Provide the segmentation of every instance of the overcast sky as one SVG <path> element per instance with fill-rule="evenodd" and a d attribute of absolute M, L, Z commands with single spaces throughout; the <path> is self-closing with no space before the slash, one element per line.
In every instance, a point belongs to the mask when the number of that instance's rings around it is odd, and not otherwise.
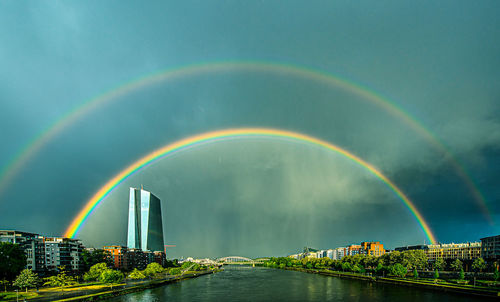
<path fill-rule="evenodd" d="M 38 134 L 84 102 L 126 82 L 163 70 L 201 63 L 227 61 L 262 61 L 296 65 L 331 73 L 368 88 L 393 101 L 429 129 L 458 159 L 485 197 L 494 222 L 489 224 L 477 203 L 446 157 L 403 121 L 347 90 L 290 74 L 236 69 L 226 72 L 210 72 L 149 85 L 99 107 L 64 129 L 31 158 L 0 196 L 0 229 L 13 229 L 60 236 L 90 197 L 115 174 L 156 148 L 188 136 L 212 130 L 240 127 L 270 127 L 310 134 L 340 146 L 367 160 L 394 181 L 413 201 L 441 242 L 475 241 L 484 236 L 499 235 L 500 211 L 500 3 L 496 1 L 199 1 L 130 3 L 119 1 L 12 1 L 0 3 L 0 169 L 4 169 Z M 337 154 L 300 143 L 253 139 L 222 142 L 200 147 L 163 159 L 125 181 L 100 205 L 79 234 L 85 245 L 126 244 L 128 188 L 143 185 L 162 200 L 165 243 L 178 245 L 169 251 L 169 257 L 238 255 L 245 256 L 286 255 L 305 247 L 330 248 L 374 239 L 390 247 L 423 243 L 426 239 L 415 219 L 388 187 L 362 167 Z"/>

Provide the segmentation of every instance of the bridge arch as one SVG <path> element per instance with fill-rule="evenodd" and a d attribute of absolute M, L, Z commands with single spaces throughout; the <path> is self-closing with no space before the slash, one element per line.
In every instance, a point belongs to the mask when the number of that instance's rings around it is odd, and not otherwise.
<path fill-rule="evenodd" d="M 225 256 L 227 257 L 222 257 L 218 259 L 217 258 L 217 262 L 253 262 L 253 260 L 252 259 L 240 256 Z"/>

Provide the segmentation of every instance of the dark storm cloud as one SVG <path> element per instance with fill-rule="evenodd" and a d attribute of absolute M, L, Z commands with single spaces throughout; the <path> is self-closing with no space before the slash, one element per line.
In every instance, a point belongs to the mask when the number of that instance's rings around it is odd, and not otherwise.
<path fill-rule="evenodd" d="M 235 1 L 216 5 L 212 2 L 127 6 L 117 2 L 90 2 L 8 3 L 0 11 L 0 89 L 0 127 L 3 143 L 0 152 L 0 167 L 4 167 L 22 146 L 54 121 L 84 101 L 129 80 L 162 69 L 199 62 L 224 59 L 266 59 L 302 64 L 343 75 L 385 94 L 425 124 L 463 164 L 483 192 L 495 216 L 499 217 L 498 164 L 500 146 L 499 69 L 500 35 L 496 1 L 472 5 L 466 2 L 414 3 L 302 3 L 248 3 Z M 488 225 L 474 200 L 446 158 L 401 120 L 343 90 L 292 76 L 237 72 L 229 74 L 208 74 L 148 87 L 103 107 L 66 129 L 29 162 L 0 200 L 0 227 L 60 234 L 89 197 L 112 176 L 139 157 L 168 142 L 203 131 L 240 126 L 275 127 L 307 133 L 338 144 L 377 166 L 409 194 L 442 241 L 474 240 L 499 231 L 497 227 Z M 109 197 L 81 233 L 87 244 L 124 243 L 126 188 L 142 183 L 165 200 L 166 241 L 180 244 L 174 255 L 214 255 L 229 251 L 251 255 L 285 253 L 306 244 L 326 247 L 382 237 L 388 245 L 422 242 L 423 236 L 410 214 L 377 179 L 344 159 L 302 146 L 278 147 L 265 142 L 245 149 L 235 146 L 209 148 L 156 165 L 134 176 Z M 103 226 L 113 231 L 102 237 L 96 235 Z M 265 247 L 256 244 L 259 240 L 270 243 Z"/>

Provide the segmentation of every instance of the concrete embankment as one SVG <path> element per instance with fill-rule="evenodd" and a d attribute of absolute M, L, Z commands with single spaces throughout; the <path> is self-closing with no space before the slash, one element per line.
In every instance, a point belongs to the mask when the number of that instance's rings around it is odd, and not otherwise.
<path fill-rule="evenodd" d="M 360 280 L 372 282 L 405 286 L 426 289 L 449 292 L 479 296 L 491 298 L 500 299 L 500 293 L 497 289 L 493 289 L 484 287 L 477 287 L 449 284 L 435 283 L 431 281 L 393 278 L 388 278 L 368 276 L 359 274 L 342 272 L 320 269 L 287 268 L 286 268 L 284 269 L 298 271 L 308 273 L 320 274 L 321 275 L 338 277 L 343 278 Z"/>
<path fill-rule="evenodd" d="M 132 286 L 112 289 L 90 294 L 85 294 L 85 292 L 69 297 L 60 297 L 60 299 L 54 301 L 60 301 L 58 302 L 67 301 L 96 301 L 114 297 L 133 293 L 156 287 L 163 286 L 170 283 L 176 282 L 187 279 L 194 278 L 205 275 L 214 273 L 219 270 L 206 270 L 208 271 L 203 271 L 186 274 L 179 276 L 174 276 L 170 278 L 164 279 L 154 280 L 146 282 L 142 282 Z"/>

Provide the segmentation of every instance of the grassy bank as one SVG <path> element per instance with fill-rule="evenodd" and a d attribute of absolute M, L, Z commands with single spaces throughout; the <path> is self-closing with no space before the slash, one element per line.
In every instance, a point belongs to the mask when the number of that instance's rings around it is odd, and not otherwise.
<path fill-rule="evenodd" d="M 33 289 L 27 292 L 21 291 L 17 292 L 8 292 L 0 293 L 0 301 L 16 301 L 18 297 L 21 302 L 24 299 L 37 302 L 50 301 L 94 301 L 141 291 L 150 288 L 161 286 L 166 284 L 217 272 L 219 269 L 214 270 L 196 271 L 188 271 L 181 275 L 170 276 L 166 278 L 149 280 L 138 281 L 133 283 L 123 283 L 105 284 L 96 282 L 65 287 L 62 289 L 59 287 L 49 287 L 41 288 L 37 291 Z"/>
<path fill-rule="evenodd" d="M 362 274 L 347 272 L 334 271 L 327 269 L 310 269 L 287 267 L 286 270 L 291 270 L 303 272 L 343 278 L 361 280 L 365 281 L 398 285 L 427 289 L 451 292 L 494 298 L 500 298 L 500 289 L 496 287 L 494 288 L 483 286 L 476 286 L 465 284 L 458 284 L 442 280 L 427 279 L 419 278 L 399 278 L 395 277 L 391 278 L 387 277 L 383 277 L 367 276 Z"/>
<path fill-rule="evenodd" d="M 197 277 L 208 274 L 214 273 L 219 270 L 206 270 L 208 271 L 203 271 L 187 273 L 183 275 L 177 276 L 169 279 L 155 280 L 135 286 L 124 288 L 118 288 L 114 290 L 105 291 L 97 293 L 62 299 L 56 300 L 60 302 L 67 301 L 96 301 L 110 298 L 114 297 L 133 293 L 156 287 L 162 286 L 170 283 L 177 282 L 183 280 Z"/>

